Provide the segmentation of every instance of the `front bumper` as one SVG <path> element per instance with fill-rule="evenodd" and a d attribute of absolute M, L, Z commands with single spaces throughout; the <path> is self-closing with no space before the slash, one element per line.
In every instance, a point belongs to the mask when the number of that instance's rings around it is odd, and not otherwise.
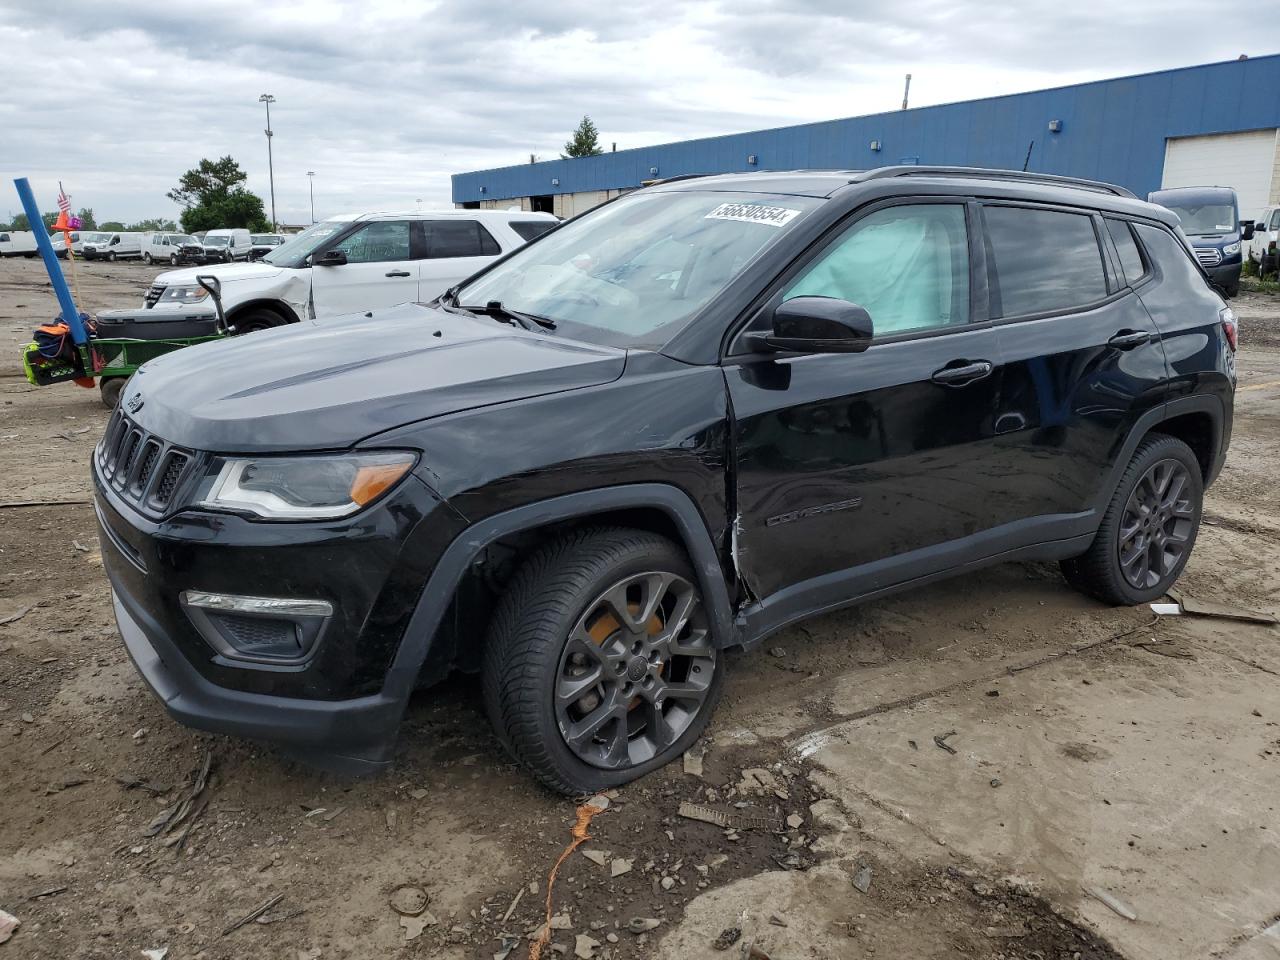
<path fill-rule="evenodd" d="M 139 673 L 175 719 L 196 728 L 276 743 L 288 754 L 317 766 L 349 774 L 373 772 L 390 763 L 400 719 L 417 675 L 392 661 L 416 608 L 428 565 L 457 530 L 453 514 L 416 476 L 408 479 L 382 503 L 344 522 L 271 524 L 195 511 L 180 512 L 164 520 L 152 520 L 133 510 L 94 468 L 95 502 L 104 567 L 110 582 L 119 632 Z M 178 599 L 184 590 L 210 590 L 230 594 L 324 599 L 335 609 L 318 643 L 303 662 L 294 664 L 233 662 L 214 649 L 187 615 Z"/>
<path fill-rule="evenodd" d="M 113 578 L 112 593 L 116 621 L 127 651 L 140 675 L 173 718 L 186 725 L 207 731 L 273 742 L 286 753 L 318 767 L 350 775 L 374 774 L 390 764 L 404 701 L 383 693 L 349 700 L 331 701 L 284 698 L 218 687 L 199 674 L 137 599 L 118 589 Z"/>
<path fill-rule="evenodd" d="M 1237 256 L 1233 262 L 1225 262 L 1212 267 L 1205 267 L 1205 271 L 1212 280 L 1220 286 L 1228 289 L 1237 284 L 1241 275 L 1242 265 L 1241 259 Z"/>

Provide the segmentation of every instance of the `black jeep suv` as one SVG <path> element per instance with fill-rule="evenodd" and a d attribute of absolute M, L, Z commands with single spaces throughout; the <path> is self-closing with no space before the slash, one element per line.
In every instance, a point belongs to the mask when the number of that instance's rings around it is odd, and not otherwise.
<path fill-rule="evenodd" d="M 1108 604 L 1134 604 L 1158 598 L 1180 574 L 1196 539 L 1204 489 L 1222 467 L 1232 425 L 1236 323 L 1167 211 L 1106 184 L 992 170 L 904 167 L 861 172 L 758 173 L 661 182 L 594 209 L 504 258 L 432 303 L 295 326 L 173 352 L 138 370 L 95 453 L 93 469 L 104 556 L 120 631 L 136 666 L 175 718 L 193 726 L 277 742 L 309 760 L 356 772 L 387 765 L 410 693 L 457 670 L 480 671 L 487 710 L 504 746 L 547 786 L 572 795 L 626 782 L 679 756 L 703 731 L 723 686 L 726 647 L 748 646 L 805 617 L 1003 560 L 1059 560 L 1068 581 Z"/>

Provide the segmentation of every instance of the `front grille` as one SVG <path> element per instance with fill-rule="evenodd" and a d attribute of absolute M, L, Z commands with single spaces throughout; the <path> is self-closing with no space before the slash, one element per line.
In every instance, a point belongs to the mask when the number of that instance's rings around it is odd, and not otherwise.
<path fill-rule="evenodd" d="M 164 293 L 165 286 L 161 284 L 155 284 L 150 287 L 147 292 L 144 299 L 145 305 L 148 309 L 154 307 Z"/>
<path fill-rule="evenodd" d="M 219 613 L 209 615 L 234 642 L 236 647 L 246 653 L 265 652 L 278 656 L 296 656 L 301 652 L 296 625 L 291 620 Z"/>
<path fill-rule="evenodd" d="M 1222 260 L 1222 253 L 1216 248 L 1197 248 L 1195 252 L 1197 258 L 1201 265 L 1208 267 L 1217 266 Z"/>
<path fill-rule="evenodd" d="M 161 515 L 176 504 L 182 486 L 190 477 L 195 456 L 192 451 L 172 445 L 140 428 L 120 409 L 116 409 L 94 456 L 100 478 L 125 500 L 145 514 Z"/>

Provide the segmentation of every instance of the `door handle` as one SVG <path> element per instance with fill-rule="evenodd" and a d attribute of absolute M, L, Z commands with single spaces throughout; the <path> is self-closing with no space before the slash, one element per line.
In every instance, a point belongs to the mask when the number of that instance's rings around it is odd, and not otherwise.
<path fill-rule="evenodd" d="M 971 361 L 959 360 L 934 372 L 931 378 L 933 382 L 951 386 L 963 386 L 987 377 L 993 371 L 993 364 L 987 360 Z"/>
<path fill-rule="evenodd" d="M 385 274 L 386 277 L 391 278 L 406 278 L 411 276 L 410 272 L 401 270 L 393 270 Z"/>
<path fill-rule="evenodd" d="M 1130 330 L 1126 329 L 1119 332 L 1108 340 L 1108 346 L 1121 350 L 1128 350 L 1149 343 L 1153 335 L 1149 332 Z"/>

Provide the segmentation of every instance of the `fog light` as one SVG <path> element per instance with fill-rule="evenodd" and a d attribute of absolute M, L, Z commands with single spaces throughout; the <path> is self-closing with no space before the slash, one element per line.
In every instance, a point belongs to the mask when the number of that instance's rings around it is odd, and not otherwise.
<path fill-rule="evenodd" d="M 223 657 L 236 661 L 283 665 L 297 664 L 307 659 L 316 648 L 324 628 L 333 614 L 333 605 L 326 601 L 305 599 L 253 597 L 185 590 L 179 598 L 188 617 L 204 639 Z"/>

